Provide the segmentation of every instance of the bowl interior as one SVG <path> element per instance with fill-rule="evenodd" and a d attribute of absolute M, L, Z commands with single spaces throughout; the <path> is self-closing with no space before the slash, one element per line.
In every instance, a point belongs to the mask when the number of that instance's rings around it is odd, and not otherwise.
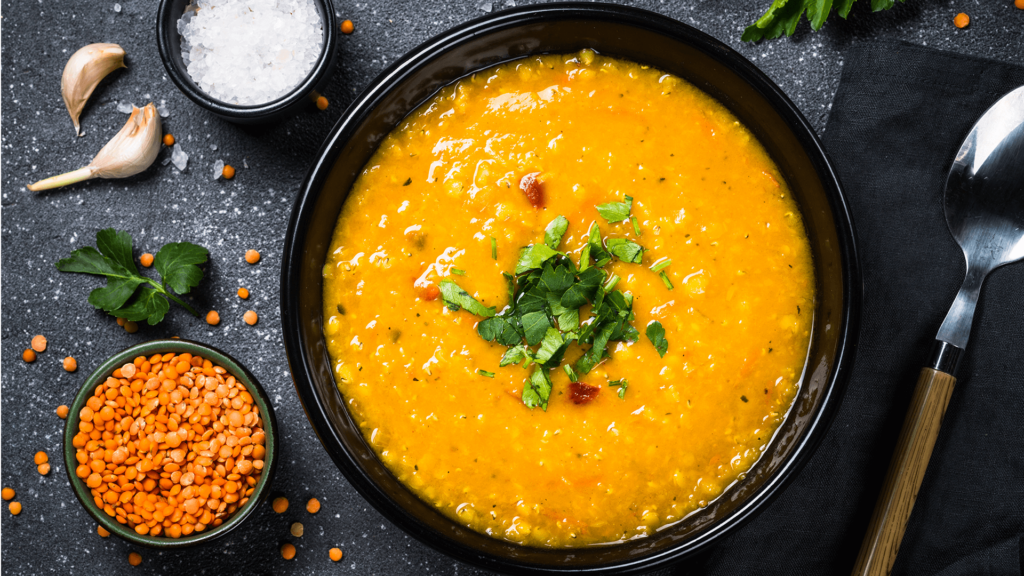
<path fill-rule="evenodd" d="M 254 105 L 241 105 L 228 103 L 210 96 L 190 76 L 181 54 L 181 38 L 176 25 L 186 9 L 194 0 L 161 0 L 158 13 L 157 34 L 160 53 L 172 81 L 190 98 L 202 106 L 222 115 L 243 118 L 254 118 L 274 113 L 293 104 L 313 91 L 331 68 L 336 42 L 336 17 L 331 0 L 312 0 L 321 17 L 323 33 L 322 50 L 310 73 L 293 89 L 279 98 L 265 103 Z"/>
<path fill-rule="evenodd" d="M 336 126 L 298 199 L 287 239 L 282 280 L 282 306 L 291 370 L 307 414 L 326 448 L 355 487 L 387 517 L 414 536 L 463 560 L 505 571 L 634 571 L 648 569 L 694 552 L 741 523 L 759 509 L 806 460 L 823 433 L 839 401 L 852 350 L 859 291 L 852 227 L 837 180 L 811 128 L 784 94 L 750 63 L 721 43 L 683 24 L 645 11 L 600 5 L 552 5 L 506 11 L 462 26 L 422 45 L 379 77 Z M 815 261 L 818 300 L 804 378 L 790 413 L 766 451 L 744 478 L 704 509 L 648 537 L 617 545 L 566 550 L 530 548 L 493 539 L 454 523 L 404 488 L 378 460 L 351 418 L 335 384 L 322 333 L 321 300 L 321 270 L 339 211 L 351 186 L 383 137 L 408 113 L 444 85 L 481 68 L 535 53 L 569 53 L 585 48 L 646 64 L 686 79 L 730 109 L 761 141 L 788 181 L 802 212 Z"/>
<path fill-rule="evenodd" d="M 229 356 L 213 347 L 195 342 L 178 339 L 165 339 L 151 341 L 131 347 L 109 358 L 90 375 L 72 403 L 65 425 L 64 440 L 64 461 L 72 488 L 79 500 L 94 519 L 107 530 L 135 544 L 158 548 L 182 548 L 210 541 L 227 533 L 242 523 L 259 505 L 269 492 L 276 465 L 277 451 L 276 422 L 270 402 L 265 392 L 251 373 Z M 139 356 L 150 356 L 169 352 L 182 353 L 186 352 L 208 359 L 224 368 L 247 388 L 263 415 L 266 454 L 264 470 L 249 500 L 221 525 L 187 536 L 176 538 L 143 536 L 108 515 L 96 505 L 88 487 L 75 473 L 78 464 L 72 440 L 78 430 L 79 413 L 98 386 L 117 368 Z"/>

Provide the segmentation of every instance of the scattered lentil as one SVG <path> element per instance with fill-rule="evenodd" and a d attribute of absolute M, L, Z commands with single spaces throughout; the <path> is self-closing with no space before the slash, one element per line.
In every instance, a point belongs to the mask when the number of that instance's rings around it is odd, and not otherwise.
<path fill-rule="evenodd" d="M 75 372 L 77 369 L 77 362 L 75 358 L 71 356 L 67 356 L 63 361 L 63 368 L 68 372 Z M 66 406 L 65 411 L 66 413 Z"/>
<path fill-rule="evenodd" d="M 254 311 L 250 310 L 243 315 L 243 320 L 249 325 L 255 325 L 258 320 L 258 316 Z"/>
<path fill-rule="evenodd" d="M 32 338 L 31 343 L 31 348 L 36 352 L 41 353 L 45 351 L 47 347 L 47 339 L 41 335 L 37 335 Z"/>
<path fill-rule="evenodd" d="M 137 358 L 115 370 L 96 390 L 79 413 L 78 432 L 73 439 L 78 465 L 74 474 L 85 482 L 97 504 L 104 512 L 142 535 L 177 537 L 219 526 L 251 497 L 264 465 L 265 440 L 259 408 L 246 388 L 224 369 L 197 355 L 169 353 Z"/>
<path fill-rule="evenodd" d="M 173 146 L 175 143 L 175 138 L 172 133 L 168 133 L 164 135 L 163 140 L 164 145 L 169 146 Z"/>
<path fill-rule="evenodd" d="M 1024 10 L 1024 0 L 1015 0 L 1014 4 L 1016 8 Z"/>
<path fill-rule="evenodd" d="M 50 471 L 51 467 L 49 463 L 44 463 L 37 466 L 37 471 L 42 475 L 47 475 Z"/>
<path fill-rule="evenodd" d="M 62 419 L 66 419 L 68 415 L 69 411 L 69 407 L 66 405 L 59 405 L 55 411 L 58 416 Z"/>
<path fill-rule="evenodd" d="M 132 334 L 136 333 L 138 330 L 138 324 L 133 321 L 125 321 L 124 328 L 127 333 Z"/>
<path fill-rule="evenodd" d="M 272 507 L 275 512 L 280 514 L 285 512 L 288 509 L 289 503 L 286 497 L 279 497 L 274 499 L 272 503 Z"/>
<path fill-rule="evenodd" d="M 105 538 L 109 536 L 110 534 L 111 533 L 102 526 L 97 526 L 97 534 L 101 537 Z"/>
<path fill-rule="evenodd" d="M 958 28 L 964 28 L 969 25 L 970 21 L 970 17 L 965 13 L 961 12 L 956 15 L 954 19 L 954 25 Z"/>
<path fill-rule="evenodd" d="M 243 287 L 239 288 L 237 293 L 239 297 L 243 299 L 247 299 L 249 296 L 249 290 Z"/>
<path fill-rule="evenodd" d="M 325 97 L 321 96 L 317 98 L 316 103 L 317 108 L 322 111 L 326 110 L 329 106 L 329 100 Z"/>
<path fill-rule="evenodd" d="M 230 165 L 225 165 L 222 170 L 222 175 L 224 179 L 228 180 L 232 179 L 235 175 L 235 169 Z"/>
<path fill-rule="evenodd" d="M 117 318 L 116 320 L 118 325 L 122 327 L 125 325 L 126 321 L 126 319 L 122 318 Z"/>
<path fill-rule="evenodd" d="M 44 451 L 40 451 L 35 454 L 34 458 L 34 462 L 37 466 L 48 462 L 48 456 Z"/>
<path fill-rule="evenodd" d="M 294 558 L 296 554 L 296 550 L 294 546 L 290 543 L 286 543 L 281 546 L 280 551 L 283 558 L 287 560 L 290 560 Z"/>
<path fill-rule="evenodd" d="M 306 506 L 307 511 L 312 514 L 316 514 L 320 510 L 321 506 L 320 502 L 315 498 L 311 498 L 308 502 Z"/>
<path fill-rule="evenodd" d="M 8 487 L 4 487 L 1 492 L 3 501 L 8 501 L 12 500 L 15 496 L 15 492 L 12 488 Z"/>
<path fill-rule="evenodd" d="M 21 513 L 22 509 L 22 503 L 14 501 L 9 504 L 9 510 L 12 515 L 17 515 Z"/>
<path fill-rule="evenodd" d="M 140 565 L 142 561 L 142 557 L 139 553 L 135 552 L 130 552 L 128 559 L 130 566 L 136 566 Z"/>
<path fill-rule="evenodd" d="M 220 324 L 220 317 L 218 311 L 212 310 L 208 312 L 206 318 L 206 322 L 210 325 L 214 326 Z"/>
<path fill-rule="evenodd" d="M 334 547 L 329 550 L 329 556 L 332 561 L 337 562 L 341 560 L 343 556 L 343 552 L 337 547 Z"/>
<path fill-rule="evenodd" d="M 260 253 L 253 249 L 251 249 L 246 252 L 245 256 L 245 260 L 250 264 L 255 264 L 259 262 L 261 257 Z"/>
<path fill-rule="evenodd" d="M 145 253 L 140 256 L 140 263 L 145 267 L 151 267 L 154 261 L 154 256 L 150 253 Z"/>
<path fill-rule="evenodd" d="M 296 522 L 291 525 L 290 529 L 290 533 L 295 537 L 302 537 L 304 533 L 304 526 L 300 522 Z"/>
<path fill-rule="evenodd" d="M 36 359 L 36 353 L 30 347 L 23 352 L 22 357 L 25 362 L 30 363 L 34 362 Z"/>
<path fill-rule="evenodd" d="M 352 34 L 354 31 L 354 25 L 351 20 L 346 19 L 342 23 L 340 27 L 341 31 L 345 34 Z"/>

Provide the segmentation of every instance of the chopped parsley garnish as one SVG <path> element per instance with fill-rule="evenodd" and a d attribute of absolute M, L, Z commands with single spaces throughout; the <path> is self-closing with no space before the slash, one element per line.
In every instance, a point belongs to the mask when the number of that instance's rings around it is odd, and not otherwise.
<path fill-rule="evenodd" d="M 479 375 L 490 378 L 494 378 L 495 377 L 495 373 L 486 371 L 481 369 L 477 370 L 477 372 Z"/>
<path fill-rule="evenodd" d="M 672 290 L 674 287 L 666 272 L 662 270 L 659 275 L 668 290 Z"/>
<path fill-rule="evenodd" d="M 672 260 L 667 258 L 663 258 L 656 261 L 650 268 L 654 272 L 659 272 L 671 264 Z"/>
<path fill-rule="evenodd" d="M 492 259 L 497 260 L 497 243 L 496 238 L 492 237 L 490 237 Z"/>
<path fill-rule="evenodd" d="M 646 328 L 646 335 L 658 352 L 661 357 L 663 357 L 667 351 L 668 343 L 665 337 L 665 330 L 659 321 L 651 321 Z"/>
<path fill-rule="evenodd" d="M 466 275 L 466 271 L 462 269 L 455 268 L 451 268 L 450 271 L 452 274 L 461 275 L 463 276 Z"/>
<path fill-rule="evenodd" d="M 558 250 L 569 227 L 569 220 L 559 215 L 545 227 L 543 242 L 521 248 L 513 274 L 502 273 L 508 286 L 508 303 L 500 312 L 479 302 L 452 280 L 444 279 L 439 284 L 443 301 L 452 310 L 464 309 L 483 318 L 477 325 L 477 332 L 484 339 L 507 347 L 498 366 L 520 365 L 532 370 L 521 393 L 525 406 L 546 409 L 552 391 L 551 370 L 561 367 L 572 382 L 577 382 L 607 358 L 614 342 L 637 342 L 641 335 L 634 326 L 633 298 L 630 293 L 615 289 L 622 279 L 617 275 L 610 275 L 602 268 L 616 258 L 623 262 L 640 264 L 645 249 L 632 240 L 621 238 L 603 239 L 597 222 L 591 223 L 577 264 L 564 252 Z M 600 205 L 596 209 L 610 222 L 629 221 L 632 198 L 625 196 L 625 202 Z M 668 351 L 663 328 L 657 321 L 647 326 L 647 335 L 662 357 Z M 563 363 L 566 352 L 573 343 L 585 351 L 572 365 Z M 624 378 L 608 385 L 619 387 L 619 397 L 623 397 L 628 383 Z M 650 268 L 657 273 L 671 262 L 663 258 Z M 492 236 L 492 257 L 496 258 L 496 240 Z M 478 374 L 489 377 L 495 375 L 479 369 Z M 462 270 L 452 269 L 452 274 L 465 274 Z"/>
<path fill-rule="evenodd" d="M 634 230 L 634 232 L 637 237 L 641 236 L 641 232 L 637 218 L 635 216 L 631 216 L 630 219 L 631 222 Z"/>
<path fill-rule="evenodd" d="M 410 178 L 408 178 L 403 184 L 403 186 L 408 186 L 412 183 L 412 179 Z"/>
<path fill-rule="evenodd" d="M 624 396 L 629 384 L 627 379 L 619 379 L 621 380 L 610 381 L 608 384 L 609 387 L 618 387 L 619 389 L 617 394 L 620 399 L 624 398 Z"/>
<path fill-rule="evenodd" d="M 491 317 L 495 315 L 495 309 L 486 307 L 474 298 L 457 284 L 453 281 L 446 279 L 442 279 L 439 283 L 439 287 L 443 301 L 451 310 L 456 311 L 463 308 L 469 312 L 480 316 Z"/>

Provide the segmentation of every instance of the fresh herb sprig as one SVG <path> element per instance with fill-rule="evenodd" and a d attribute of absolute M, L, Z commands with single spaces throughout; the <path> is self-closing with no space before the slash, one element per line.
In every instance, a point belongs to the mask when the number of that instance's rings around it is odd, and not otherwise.
<path fill-rule="evenodd" d="M 87 246 L 73 251 L 70 256 L 57 262 L 56 266 L 60 271 L 105 276 L 108 285 L 93 290 L 88 297 L 89 304 L 116 317 L 136 322 L 146 320 L 151 326 L 159 323 L 170 309 L 169 299 L 176 302 L 198 318 L 198 313 L 178 296 L 186 294 L 203 279 L 203 271 L 199 266 L 208 260 L 208 252 L 205 248 L 186 242 L 165 244 L 154 257 L 154 266 L 161 277 L 160 283 L 140 274 L 132 256 L 133 242 L 130 233 L 109 228 L 96 233 L 97 248 Z"/>
<path fill-rule="evenodd" d="M 746 28 L 742 36 L 742 41 L 754 41 L 777 38 L 783 35 L 792 36 L 804 12 L 814 31 L 820 30 L 833 8 L 845 20 L 856 0 L 774 0 L 769 8 L 757 21 Z M 871 0 L 871 8 L 875 12 L 891 9 L 897 0 Z"/>
<path fill-rule="evenodd" d="M 527 246 L 521 250 L 513 274 L 504 274 L 508 288 L 509 303 L 500 313 L 480 303 L 449 278 L 440 282 L 442 301 L 453 310 L 463 309 L 486 318 L 477 325 L 478 334 L 486 340 L 508 347 L 498 365 L 502 367 L 520 363 L 525 369 L 536 364 L 524 387 L 521 400 L 528 406 L 546 409 L 552 389 L 549 371 L 561 366 L 573 383 L 590 371 L 609 355 L 609 344 L 620 341 L 637 342 L 639 333 L 632 323 L 635 319 L 632 294 L 614 289 L 619 276 L 610 277 L 602 268 L 615 258 L 628 263 L 641 264 L 644 248 L 633 241 L 617 238 L 603 239 L 597 222 L 591 223 L 578 265 L 566 254 L 558 250 L 570 223 L 560 215 L 545 228 L 544 242 Z M 596 207 L 602 216 L 611 222 L 629 222 L 632 198 L 625 196 L 625 202 L 604 204 Z M 573 343 L 589 347 L 573 365 L 562 364 L 566 350 Z M 648 336 L 662 357 L 667 349 L 664 331 L 652 338 L 652 328 L 655 322 L 647 328 Z M 627 384 L 623 379 L 612 384 L 620 387 L 618 396 L 623 397 Z M 590 315 L 581 321 L 581 308 L 590 304 Z M 668 264 L 666 260 L 655 272 L 659 272 Z"/>

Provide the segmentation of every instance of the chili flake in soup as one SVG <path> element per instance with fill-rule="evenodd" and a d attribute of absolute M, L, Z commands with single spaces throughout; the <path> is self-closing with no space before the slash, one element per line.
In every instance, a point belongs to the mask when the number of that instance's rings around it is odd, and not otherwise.
<path fill-rule="evenodd" d="M 796 204 L 778 170 L 759 143 L 722 105 L 684 81 L 650 67 L 585 52 L 531 57 L 481 71 L 446 88 L 410 115 L 385 139 L 355 183 L 341 213 L 324 270 L 324 329 L 338 385 L 350 412 L 383 462 L 411 490 L 459 523 L 501 539 L 537 546 L 564 547 L 613 542 L 646 535 L 707 505 L 754 464 L 791 406 L 804 367 L 814 306 L 814 275 L 809 247 Z M 510 305 L 510 290 L 549 284 L 526 271 L 509 285 L 524 246 L 548 255 L 547 266 L 563 267 L 569 283 L 584 285 L 579 267 L 600 268 L 601 289 L 592 286 L 575 326 L 559 315 L 566 298 L 540 300 L 541 314 L 528 320 Z M 537 319 L 546 338 L 581 339 L 609 303 L 620 305 L 618 332 L 590 370 L 579 369 L 596 338 L 563 346 L 547 369 L 530 362 L 500 366 L 511 346 L 521 358 L 540 355 L 535 337 L 526 345 Z M 477 324 L 495 313 L 510 320 L 508 332 L 485 341 Z M 546 242 L 563 257 L 544 250 L 546 225 L 562 215 L 568 223 L 564 235 Z"/>

